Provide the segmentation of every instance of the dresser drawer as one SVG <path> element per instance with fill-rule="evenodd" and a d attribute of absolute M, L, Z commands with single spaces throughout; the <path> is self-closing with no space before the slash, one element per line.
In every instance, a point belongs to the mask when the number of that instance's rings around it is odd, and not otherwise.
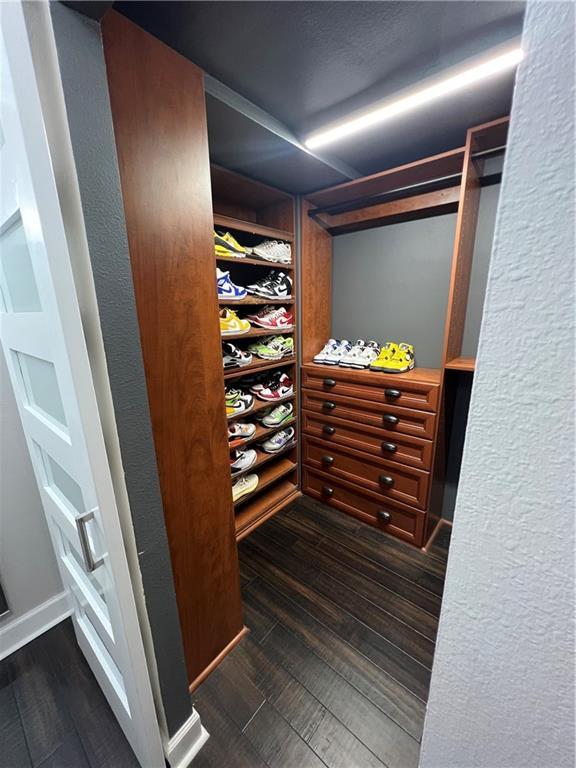
<path fill-rule="evenodd" d="M 332 416 L 327 416 L 303 410 L 302 415 L 302 429 L 305 434 L 321 438 L 328 443 L 332 443 L 363 451 L 386 459 L 392 462 L 414 467 L 418 469 L 429 471 L 431 467 L 433 442 L 426 440 L 397 433 L 392 436 L 382 428 L 348 421 Z"/>
<path fill-rule="evenodd" d="M 367 371 L 355 371 L 338 368 L 331 369 L 327 367 L 320 369 L 304 367 L 302 371 L 302 387 L 329 394 L 335 394 L 432 412 L 437 410 L 439 387 L 435 384 L 398 377 Z"/>
<path fill-rule="evenodd" d="M 405 467 L 368 454 L 311 437 L 304 437 L 302 448 L 302 462 L 310 468 L 319 470 L 327 474 L 356 484 L 385 498 L 422 509 L 426 509 L 429 473 L 409 467 Z"/>
<path fill-rule="evenodd" d="M 378 499 L 377 495 L 348 482 L 342 481 L 304 467 L 303 472 L 303 492 L 311 497 L 340 510 L 417 546 L 422 546 L 423 542 L 426 514 L 391 501 Z"/>
<path fill-rule="evenodd" d="M 400 433 L 431 440 L 434 435 L 435 414 L 417 410 L 408 409 L 367 400 L 361 401 L 355 398 L 303 389 L 301 393 L 302 397 L 302 408 L 320 414 L 342 418 L 353 422 L 382 428 L 384 432 L 389 434 Z"/>

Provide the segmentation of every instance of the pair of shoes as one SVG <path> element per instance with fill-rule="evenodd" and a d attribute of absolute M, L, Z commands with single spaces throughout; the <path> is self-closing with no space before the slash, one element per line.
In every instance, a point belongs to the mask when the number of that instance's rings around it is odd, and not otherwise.
<path fill-rule="evenodd" d="M 249 422 L 236 422 L 228 426 L 228 439 L 230 447 L 233 448 L 247 441 L 254 436 L 256 429 L 256 425 Z"/>
<path fill-rule="evenodd" d="M 330 339 L 320 352 L 313 359 L 314 363 L 335 366 L 363 369 L 368 368 L 373 360 L 377 359 L 380 349 L 378 342 L 372 341 L 366 342 L 360 338 L 354 345 L 346 339 L 342 340 Z"/>
<path fill-rule="evenodd" d="M 232 343 L 230 342 L 224 342 L 222 346 L 223 366 L 225 370 L 228 369 L 247 366 L 252 362 L 253 356 L 250 352 L 242 350 Z"/>
<path fill-rule="evenodd" d="M 261 444 L 261 448 L 264 452 L 272 454 L 279 452 L 290 445 L 294 445 L 295 439 L 295 431 L 293 427 L 288 427 L 287 429 L 277 432 Z"/>
<path fill-rule="evenodd" d="M 257 414 L 256 418 L 264 427 L 278 427 L 293 418 L 294 414 L 294 405 L 290 402 L 282 403 L 274 407 L 267 408 Z"/>
<path fill-rule="evenodd" d="M 214 230 L 213 235 L 215 252 L 215 256 L 221 258 L 244 258 L 251 253 L 251 249 L 240 245 L 236 239 L 228 232 L 220 233 Z"/>
<path fill-rule="evenodd" d="M 282 331 L 292 330 L 293 326 L 293 314 L 284 307 L 275 307 L 268 305 L 256 313 L 247 315 L 247 319 L 254 325 L 262 328 L 277 331 Z"/>
<path fill-rule="evenodd" d="M 231 451 L 230 458 L 230 464 L 232 475 L 236 474 L 250 468 L 257 461 L 258 455 L 255 449 L 237 449 Z"/>
<path fill-rule="evenodd" d="M 291 298 L 292 288 L 293 283 L 292 278 L 283 271 L 271 270 L 268 274 L 256 282 L 246 287 L 247 292 L 253 295 L 270 299 L 287 299 Z"/>
<path fill-rule="evenodd" d="M 249 332 L 251 328 L 250 322 L 247 320 L 239 317 L 235 311 L 227 307 L 223 307 L 219 312 L 220 324 L 220 331 L 222 336 L 245 334 Z"/>
<path fill-rule="evenodd" d="M 292 260 L 291 247 L 289 244 L 279 241 L 264 241 L 251 249 L 253 256 L 270 262 L 286 264 L 290 264 Z"/>
<path fill-rule="evenodd" d="M 246 392 L 241 389 L 231 388 L 226 388 L 225 392 L 226 412 L 227 418 L 230 418 L 236 415 L 249 412 L 253 408 L 254 402 L 254 395 Z"/>
<path fill-rule="evenodd" d="M 393 342 L 387 342 L 381 349 L 378 357 L 370 365 L 371 370 L 389 373 L 404 373 L 414 368 L 415 364 L 414 350 L 414 346 L 403 342 L 397 344 Z"/>
<path fill-rule="evenodd" d="M 217 290 L 218 298 L 233 302 L 234 301 L 240 301 L 246 298 L 248 295 L 246 288 L 237 285 L 230 279 L 230 272 L 221 270 L 217 266 L 216 270 L 217 280 Z"/>
<path fill-rule="evenodd" d="M 270 375 L 262 378 L 250 386 L 250 393 L 255 394 L 260 400 L 269 401 L 274 401 L 282 399 L 293 394 L 293 383 L 291 378 L 285 373 L 281 371 L 276 371 Z"/>
<path fill-rule="evenodd" d="M 279 335 L 267 337 L 259 341 L 255 342 L 248 347 L 249 352 L 262 359 L 278 361 L 283 358 L 294 354 L 294 341 L 292 337 L 287 337 Z"/>
<path fill-rule="evenodd" d="M 232 486 L 233 502 L 235 503 L 245 496 L 252 493 L 257 487 L 259 483 L 259 478 L 257 474 L 248 474 L 242 476 L 235 481 Z"/>

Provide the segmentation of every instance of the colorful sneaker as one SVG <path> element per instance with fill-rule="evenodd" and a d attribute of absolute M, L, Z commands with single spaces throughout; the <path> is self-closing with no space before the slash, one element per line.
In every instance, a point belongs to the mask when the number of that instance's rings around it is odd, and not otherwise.
<path fill-rule="evenodd" d="M 251 353 L 262 359 L 271 360 L 280 360 L 282 357 L 282 349 L 277 346 L 276 339 L 281 338 L 281 337 L 270 336 L 251 344 L 248 348 Z"/>
<path fill-rule="evenodd" d="M 215 231 L 213 232 L 215 252 L 216 257 L 227 258 L 245 258 L 248 250 L 242 246 L 227 232 L 222 234 Z"/>
<path fill-rule="evenodd" d="M 223 365 L 225 369 L 248 366 L 251 363 L 253 358 L 251 354 L 238 348 L 238 347 L 230 342 L 226 342 L 222 344 Z"/>
<path fill-rule="evenodd" d="M 226 394 L 226 414 L 228 418 L 249 412 L 254 407 L 254 397 L 252 394 L 243 392 L 238 390 L 232 390 L 231 392 Z"/>
<path fill-rule="evenodd" d="M 293 418 L 294 412 L 294 408 L 292 403 L 283 403 L 268 411 L 261 419 L 262 424 L 267 427 L 278 427 Z"/>
<path fill-rule="evenodd" d="M 380 348 L 377 342 L 371 341 L 367 343 L 362 340 L 358 340 L 351 351 L 343 355 L 339 363 L 340 367 L 345 367 L 357 369 L 366 369 L 378 356 Z"/>
<path fill-rule="evenodd" d="M 236 480 L 233 484 L 232 488 L 233 502 L 235 503 L 245 496 L 253 492 L 257 487 L 259 483 L 259 479 L 257 474 L 247 474 L 249 475 L 244 475 Z"/>
<path fill-rule="evenodd" d="M 293 329 L 293 315 L 284 307 L 280 307 L 266 312 L 263 310 L 255 315 L 250 315 L 249 317 L 252 324 L 265 329 L 269 329 L 275 331 L 287 331 Z"/>
<path fill-rule="evenodd" d="M 239 449 L 231 452 L 230 463 L 231 471 L 233 475 L 250 468 L 257 461 L 257 452 L 253 449 Z"/>
<path fill-rule="evenodd" d="M 230 277 L 230 273 L 227 271 L 223 271 L 216 267 L 217 277 L 217 286 L 218 298 L 230 301 L 239 301 L 247 297 L 247 290 L 244 288 L 233 283 Z"/>
<path fill-rule="evenodd" d="M 334 352 L 339 346 L 340 342 L 332 338 L 328 340 L 328 341 L 317 355 L 314 355 L 313 362 L 317 364 L 326 364 L 327 355 Z"/>
<path fill-rule="evenodd" d="M 268 261 L 278 263 L 290 264 L 292 260 L 291 251 L 291 246 L 286 243 L 278 241 L 264 241 L 253 248 L 252 251 L 254 255 Z"/>
<path fill-rule="evenodd" d="M 230 335 L 245 334 L 249 332 L 251 328 L 250 323 L 246 320 L 238 317 L 235 311 L 229 308 L 224 308 L 220 310 L 220 331 L 222 336 Z"/>
<path fill-rule="evenodd" d="M 257 393 L 258 398 L 265 401 L 272 401 L 279 400 L 293 394 L 293 383 L 291 378 L 287 374 L 283 373 L 276 382 L 272 383 L 270 386 L 260 389 Z"/>
<path fill-rule="evenodd" d="M 347 340 L 338 341 L 332 350 L 326 352 L 325 357 L 324 364 L 329 365 L 338 365 L 343 356 L 351 352 L 352 348 L 352 344 Z"/>
<path fill-rule="evenodd" d="M 291 444 L 294 444 L 295 431 L 293 427 L 289 427 L 288 429 L 279 431 L 261 444 L 262 450 L 267 453 L 276 453 L 282 450 Z"/>
<path fill-rule="evenodd" d="M 249 389 L 251 393 L 257 394 L 263 389 L 275 386 L 283 374 L 282 370 L 271 372 L 267 371 L 262 373 L 257 377 L 254 377 L 254 381 L 250 384 Z"/>
<path fill-rule="evenodd" d="M 396 344 L 392 342 L 386 342 L 381 348 L 378 356 L 370 365 L 370 370 L 385 372 L 390 360 L 393 358 L 398 348 Z"/>
<path fill-rule="evenodd" d="M 228 441 L 234 444 L 244 442 L 250 439 L 256 433 L 256 425 L 249 422 L 237 422 L 228 426 Z"/>
<path fill-rule="evenodd" d="M 255 283 L 247 286 L 247 291 L 252 294 L 260 297 L 272 299 L 287 299 L 291 298 L 292 286 L 292 278 L 284 272 L 279 272 L 275 270 L 271 270 L 267 275 Z"/>
<path fill-rule="evenodd" d="M 415 364 L 414 351 L 414 347 L 411 345 L 403 342 L 398 344 L 394 355 L 386 361 L 386 365 L 379 370 L 389 373 L 404 373 L 414 368 Z"/>

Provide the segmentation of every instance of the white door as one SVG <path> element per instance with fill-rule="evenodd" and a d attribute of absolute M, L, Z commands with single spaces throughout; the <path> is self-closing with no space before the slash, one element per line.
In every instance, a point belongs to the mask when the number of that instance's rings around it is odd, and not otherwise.
<path fill-rule="evenodd" d="M 64 584 L 68 588 L 76 638 L 138 759 L 145 766 L 164 766 L 163 752 L 109 468 L 62 219 L 23 16 L 20 3 L 1 3 L 2 35 L 0 39 L 2 78 L 0 154 L 1 187 L 0 208 L 0 338 Z"/>

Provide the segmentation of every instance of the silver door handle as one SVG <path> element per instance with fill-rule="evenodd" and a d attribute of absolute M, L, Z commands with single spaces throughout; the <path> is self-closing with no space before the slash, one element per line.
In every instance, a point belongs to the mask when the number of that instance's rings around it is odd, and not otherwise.
<path fill-rule="evenodd" d="M 95 560 L 93 556 L 87 532 L 86 524 L 90 521 L 94 519 L 94 510 L 90 510 L 75 518 L 77 530 L 82 551 L 85 567 L 87 572 L 93 572 L 105 562 L 102 558 Z"/>

